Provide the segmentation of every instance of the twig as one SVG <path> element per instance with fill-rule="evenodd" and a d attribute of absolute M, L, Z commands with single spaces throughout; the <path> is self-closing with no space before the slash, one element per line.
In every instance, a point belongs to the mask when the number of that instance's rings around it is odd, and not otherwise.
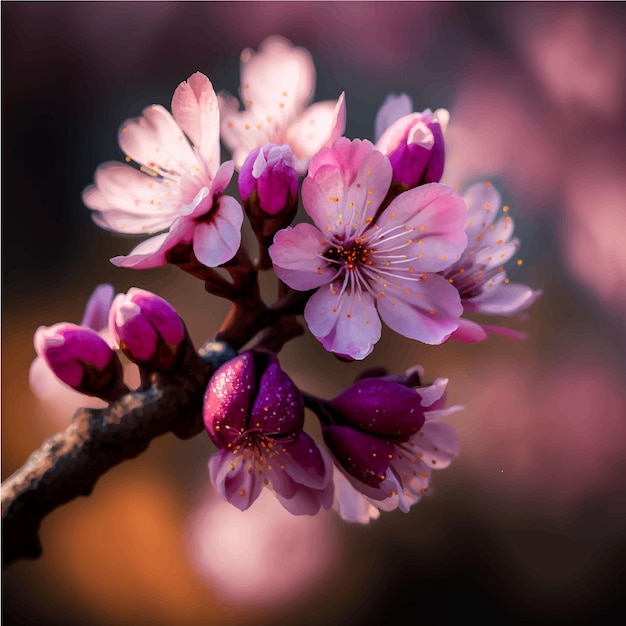
<path fill-rule="evenodd" d="M 105 409 L 79 409 L 66 430 L 46 440 L 40 448 L 32 454 L 26 463 L 2 484 L 2 522 L 3 544 L 2 556 L 3 568 L 18 558 L 38 558 L 42 550 L 38 536 L 39 527 L 43 518 L 54 509 L 80 496 L 89 495 L 100 477 L 112 467 L 143 452 L 154 438 L 171 431 L 180 438 L 190 438 L 203 429 L 201 412 L 202 398 L 213 368 L 196 354 L 191 345 L 184 357 L 180 372 L 168 380 L 155 379 L 150 389 L 128 393 Z"/>

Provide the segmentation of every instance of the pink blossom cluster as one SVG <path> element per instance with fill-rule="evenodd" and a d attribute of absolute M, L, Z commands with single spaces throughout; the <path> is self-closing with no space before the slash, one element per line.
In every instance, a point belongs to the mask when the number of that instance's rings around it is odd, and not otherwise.
<path fill-rule="evenodd" d="M 116 266 L 141 269 L 173 264 L 204 280 L 207 290 L 241 305 L 255 296 L 256 271 L 273 270 L 281 297 L 299 303 L 308 329 L 326 350 L 345 360 L 362 360 L 372 353 L 385 325 L 405 338 L 435 346 L 452 339 L 471 343 L 484 340 L 491 331 L 519 338 L 519 333 L 469 319 L 475 314 L 510 316 L 524 312 L 541 293 L 524 285 L 510 283 L 503 266 L 519 249 L 507 207 L 499 219 L 500 195 L 491 182 L 471 184 L 464 193 L 440 183 L 445 165 L 445 131 L 450 115 L 446 109 L 415 111 L 409 95 L 389 96 L 377 114 L 375 141 L 346 137 L 346 98 L 311 104 L 315 89 L 315 70 L 310 53 L 277 36 L 242 52 L 240 99 L 215 91 L 209 78 L 197 71 L 175 89 L 170 112 L 159 104 L 148 107 L 138 119 L 124 122 L 118 140 L 127 162 L 101 164 L 82 198 L 99 226 L 122 233 L 150 236 L 127 255 L 111 259 Z M 367 522 L 384 510 L 409 510 L 429 488 L 432 470 L 447 467 L 460 450 L 456 432 L 441 419 L 459 407 L 446 408 L 446 378 L 423 384 L 417 369 L 403 376 L 365 376 L 329 402 L 302 392 L 280 367 L 275 352 L 245 349 L 215 370 L 205 394 L 203 412 L 207 432 L 217 451 L 209 463 L 210 479 L 224 498 L 242 510 L 251 506 L 265 486 L 293 514 L 313 514 L 332 505 L 345 520 Z M 120 350 L 146 371 L 175 372 L 188 337 L 183 323 L 171 306 L 153 294 L 133 289 L 113 301 L 107 325 Z M 107 399 L 119 378 L 118 356 L 91 324 L 59 325 L 37 331 L 35 343 L 39 355 L 62 381 L 78 390 Z M 241 236 L 245 216 L 258 241 L 257 256 L 250 262 Z M 318 440 L 304 431 L 305 406 L 316 415 L 322 428 Z M 220 164 L 220 142 L 233 158 Z M 234 280 L 227 283 L 214 268 L 223 268 Z M 238 171 L 236 192 L 230 188 L 234 170 Z"/>

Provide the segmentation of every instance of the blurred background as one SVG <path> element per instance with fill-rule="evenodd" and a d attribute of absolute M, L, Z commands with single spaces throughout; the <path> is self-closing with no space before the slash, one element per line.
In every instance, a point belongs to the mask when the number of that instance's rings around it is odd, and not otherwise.
<path fill-rule="evenodd" d="M 99 162 L 123 158 L 115 140 L 120 123 L 154 102 L 169 106 L 174 88 L 197 69 L 208 75 L 217 90 L 238 91 L 240 51 L 278 33 L 312 52 L 318 75 L 316 100 L 335 99 L 346 90 L 348 137 L 373 138 L 375 114 L 388 93 L 408 92 L 418 109 L 445 107 L 451 111 L 444 182 L 453 185 L 488 179 L 500 189 L 515 221 L 524 265 L 510 267 L 510 279 L 545 291 L 525 318 L 505 322 L 530 336 L 523 342 L 491 335 L 484 344 L 428 347 L 386 333 L 366 363 L 340 364 L 309 335 L 293 341 L 281 354 L 282 365 L 302 388 L 327 398 L 339 393 L 366 366 L 384 365 L 396 373 L 421 362 L 428 377 L 449 376 L 450 402 L 467 408 L 447 418 L 460 432 L 462 454 L 450 469 L 433 476 L 433 492 L 407 514 L 392 511 L 368 526 L 347 525 L 330 513 L 307 519 L 288 516 L 272 499 L 263 498 L 244 515 L 215 497 L 208 482 L 207 461 L 214 448 L 203 434 L 185 443 L 169 435 L 154 442 L 145 454 L 108 472 L 90 496 L 73 502 L 47 516 L 40 531 L 45 554 L 38 560 L 14 563 L 1 574 L 4 625 L 370 625 L 402 618 L 421 624 L 458 624 L 470 616 L 512 624 L 614 624 L 624 609 L 626 542 L 626 326 L 626 36 L 626 8 L 623 3 L 233 2 L 6 2 L 2 4 L 2 478 L 10 476 L 44 440 L 68 424 L 77 402 L 74 396 L 38 401 L 27 386 L 34 330 L 40 325 L 79 320 L 94 285 L 110 281 L 119 292 L 138 285 L 169 299 L 183 316 L 198 346 L 217 331 L 229 304 L 204 293 L 201 283 L 174 268 L 135 272 L 112 267 L 108 257 L 127 253 L 136 241 L 97 229 L 80 199 Z"/>

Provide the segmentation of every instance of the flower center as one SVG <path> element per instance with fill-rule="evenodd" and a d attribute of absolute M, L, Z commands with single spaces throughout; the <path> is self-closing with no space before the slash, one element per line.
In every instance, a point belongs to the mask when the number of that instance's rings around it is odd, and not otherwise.
<path fill-rule="evenodd" d="M 349 270 L 354 270 L 357 265 L 361 264 L 371 266 L 373 263 L 371 256 L 374 251 L 373 249 L 369 249 L 360 242 L 365 240 L 363 239 L 355 241 L 344 247 L 331 247 L 324 253 L 324 257 L 332 263 L 338 263 L 344 266 Z"/>

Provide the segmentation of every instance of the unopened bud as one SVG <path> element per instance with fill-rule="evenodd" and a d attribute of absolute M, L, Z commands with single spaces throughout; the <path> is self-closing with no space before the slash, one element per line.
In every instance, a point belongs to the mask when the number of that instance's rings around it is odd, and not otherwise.
<path fill-rule="evenodd" d="M 64 322 L 48 327 L 42 326 L 37 329 L 34 338 L 34 346 L 37 353 L 46 363 L 59 380 L 76 390 L 82 393 L 108 400 L 114 400 L 122 385 L 122 367 L 118 357 L 104 339 L 95 330 L 70 323 Z"/>
<path fill-rule="evenodd" d="M 256 219 L 269 216 L 275 216 L 282 213 L 291 211 L 297 207 L 298 185 L 298 175 L 294 165 L 295 161 L 291 149 L 286 145 L 267 144 L 250 152 L 241 169 L 238 181 L 240 196 L 249 213 Z"/>
<path fill-rule="evenodd" d="M 116 296 L 111 307 L 109 319 L 110 331 L 128 358 L 147 370 L 158 372 L 169 372 L 174 370 L 178 363 L 187 335 L 183 321 L 172 306 L 162 298 L 150 292 L 132 287 L 127 293 Z"/>
<path fill-rule="evenodd" d="M 425 183 L 439 182 L 443 174 L 445 154 L 443 134 L 449 120 L 449 112 L 444 109 L 439 109 L 433 113 L 427 108 L 424 112 L 405 115 L 390 125 L 377 142 L 376 148 L 388 157 L 393 169 L 393 182 L 409 189 Z"/>

